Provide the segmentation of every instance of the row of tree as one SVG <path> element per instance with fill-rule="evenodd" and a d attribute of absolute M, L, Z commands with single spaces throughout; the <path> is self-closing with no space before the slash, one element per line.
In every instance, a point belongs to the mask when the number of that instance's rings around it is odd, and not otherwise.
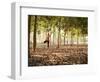
<path fill-rule="evenodd" d="M 60 46 L 60 42 L 62 35 L 63 37 L 64 45 L 66 45 L 65 41 L 66 41 L 67 38 L 67 43 L 69 38 L 68 39 L 69 35 L 71 40 L 70 44 L 71 43 L 70 45 L 74 44 L 73 43 L 73 38 L 76 38 L 77 40 L 77 46 L 79 43 L 79 37 L 83 37 L 84 42 L 85 42 L 85 38 L 87 37 L 88 18 L 86 17 L 75 17 L 59 16 L 41 16 L 33 15 L 29 15 L 28 18 L 28 41 L 29 43 L 27 44 L 30 44 L 30 33 L 33 32 L 33 50 L 35 51 L 37 44 L 37 34 L 41 34 L 41 32 L 45 32 L 47 33 L 47 37 L 49 37 L 47 44 L 47 47 L 49 47 L 50 38 L 52 38 L 48 35 L 52 34 L 53 36 L 53 45 L 54 43 L 56 33 L 57 35 L 57 45 L 58 49 Z M 61 32 L 62 30 L 63 32 L 63 33 Z M 56 31 L 57 29 L 57 33 Z"/>

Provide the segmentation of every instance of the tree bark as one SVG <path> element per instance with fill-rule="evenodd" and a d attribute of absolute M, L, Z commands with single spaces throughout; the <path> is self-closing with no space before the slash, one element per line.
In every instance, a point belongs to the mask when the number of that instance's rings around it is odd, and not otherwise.
<path fill-rule="evenodd" d="M 53 27 L 53 45 L 55 45 L 55 27 Z"/>
<path fill-rule="evenodd" d="M 33 49 L 35 52 L 36 46 L 36 37 L 37 25 L 37 16 L 35 16 L 34 22 L 34 26 L 33 39 Z"/>
<path fill-rule="evenodd" d="M 66 37 L 65 39 L 66 33 L 65 31 L 64 34 L 64 44 L 65 46 Z"/>
<path fill-rule="evenodd" d="M 49 36 L 50 36 L 48 31 L 47 36 L 47 46 L 49 49 L 49 43 L 50 39 Z"/>
<path fill-rule="evenodd" d="M 58 22 L 58 47 L 57 45 L 58 49 L 60 45 L 60 22 Z"/>
<path fill-rule="evenodd" d="M 72 45 L 72 31 L 71 33 L 71 47 Z"/>
<path fill-rule="evenodd" d="M 83 44 L 85 44 L 85 34 L 83 34 Z"/>
<path fill-rule="evenodd" d="M 69 39 L 68 30 L 67 33 L 67 44 L 68 46 Z"/>
<path fill-rule="evenodd" d="M 28 57 L 30 57 L 30 35 L 31 23 L 31 15 L 29 15 L 28 18 Z"/>
<path fill-rule="evenodd" d="M 79 42 L 78 36 L 79 36 L 78 30 L 77 33 L 77 46 Z"/>

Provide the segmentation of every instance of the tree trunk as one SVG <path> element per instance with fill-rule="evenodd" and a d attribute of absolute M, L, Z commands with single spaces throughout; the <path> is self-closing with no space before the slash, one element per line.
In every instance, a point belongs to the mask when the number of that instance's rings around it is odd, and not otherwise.
<path fill-rule="evenodd" d="M 77 54 L 79 54 L 79 33 L 77 29 Z M 81 63 L 81 56 L 79 56 L 79 63 Z"/>
<path fill-rule="evenodd" d="M 64 34 L 64 44 L 65 46 L 66 37 L 65 39 L 66 33 L 65 31 Z"/>
<path fill-rule="evenodd" d="M 82 34 L 82 44 L 84 44 L 84 34 Z"/>
<path fill-rule="evenodd" d="M 55 45 L 55 27 L 53 27 L 53 45 Z"/>
<path fill-rule="evenodd" d="M 71 47 L 72 45 L 72 31 L 71 33 Z"/>
<path fill-rule="evenodd" d="M 28 18 L 28 55 L 30 58 L 30 35 L 31 23 L 31 15 L 29 15 Z"/>
<path fill-rule="evenodd" d="M 83 44 L 85 44 L 85 35 L 83 33 Z"/>
<path fill-rule="evenodd" d="M 33 37 L 33 49 L 35 52 L 36 46 L 36 37 L 37 25 L 37 16 L 35 16 L 34 24 L 34 28 Z"/>
<path fill-rule="evenodd" d="M 50 42 L 49 37 L 50 36 L 49 33 L 48 31 L 47 38 L 47 46 L 49 49 L 49 40 Z"/>
<path fill-rule="evenodd" d="M 58 49 L 60 45 L 60 22 L 58 22 L 58 47 L 57 45 Z"/>
<path fill-rule="evenodd" d="M 79 40 L 78 42 L 79 39 L 78 38 L 79 34 L 77 30 L 77 55 L 78 53 L 78 48 Z M 79 58 L 80 58 L 80 57 L 79 56 Z"/>
<path fill-rule="evenodd" d="M 67 46 L 68 44 L 69 38 L 68 31 L 67 32 Z"/>
<path fill-rule="evenodd" d="M 79 43 L 79 38 L 78 40 L 79 33 L 77 31 L 77 46 Z"/>

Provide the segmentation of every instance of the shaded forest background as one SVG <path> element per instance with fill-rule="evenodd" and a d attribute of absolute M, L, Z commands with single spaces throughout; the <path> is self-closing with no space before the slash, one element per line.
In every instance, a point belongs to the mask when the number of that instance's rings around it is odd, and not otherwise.
<path fill-rule="evenodd" d="M 55 57 L 57 56 L 61 57 L 62 56 L 70 54 L 70 56 L 73 58 L 71 55 L 72 55 L 76 56 L 74 54 L 76 53 L 77 56 L 82 57 L 78 54 L 79 52 L 82 56 L 83 51 L 85 54 L 85 59 L 83 58 L 83 60 L 78 60 L 78 62 L 74 63 L 76 62 L 73 60 L 77 60 L 75 58 L 69 61 L 72 61 L 70 62 L 66 60 L 67 62 L 67 64 L 74 64 L 81 63 L 79 62 L 84 60 L 85 63 L 87 63 L 87 51 L 88 33 L 88 18 L 86 17 L 76 17 L 58 16 L 45 16 L 29 15 L 28 18 L 28 49 L 29 61 L 29 65 L 44 65 L 49 65 L 50 62 L 54 64 L 51 65 L 55 65 L 54 61 L 57 64 L 58 59 L 60 63 L 61 64 L 63 64 L 63 61 L 56 58 L 55 60 Z M 57 55 L 52 59 L 44 58 L 47 56 L 51 56 L 51 58 L 54 56 L 55 55 Z M 49 63 L 45 63 L 43 64 L 42 61 L 48 62 L 46 60 L 46 59 L 50 60 Z M 70 63 L 73 61 L 74 61 L 73 63 Z M 47 55 L 45 56 L 43 55 Z M 62 63 L 60 62 L 62 61 Z"/>

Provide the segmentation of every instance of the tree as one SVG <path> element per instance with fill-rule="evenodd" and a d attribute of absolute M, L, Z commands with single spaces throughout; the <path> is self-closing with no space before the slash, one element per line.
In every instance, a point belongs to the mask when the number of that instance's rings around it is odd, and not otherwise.
<path fill-rule="evenodd" d="M 80 17 L 82 18 L 78 18 L 78 26 L 80 30 L 80 32 L 83 36 L 83 39 L 85 43 L 85 37 L 87 36 L 87 32 L 88 28 L 87 30 L 88 24 L 88 18 L 86 17 Z"/>
<path fill-rule="evenodd" d="M 60 44 L 60 38 L 61 34 L 60 36 L 61 24 L 61 17 L 58 17 L 58 43 L 57 48 L 59 48 Z"/>
<path fill-rule="evenodd" d="M 63 27 L 61 27 L 64 33 L 63 36 L 64 44 L 65 46 L 66 37 L 66 33 L 68 30 L 68 18 L 66 17 L 62 17 L 61 25 L 62 24 L 61 26 Z"/>
<path fill-rule="evenodd" d="M 37 26 L 37 16 L 35 16 L 34 21 L 34 25 L 33 38 L 33 49 L 35 52 L 36 46 L 36 38 Z"/>
<path fill-rule="evenodd" d="M 31 22 L 31 15 L 29 15 L 28 18 L 28 55 L 30 58 L 30 34 Z"/>

